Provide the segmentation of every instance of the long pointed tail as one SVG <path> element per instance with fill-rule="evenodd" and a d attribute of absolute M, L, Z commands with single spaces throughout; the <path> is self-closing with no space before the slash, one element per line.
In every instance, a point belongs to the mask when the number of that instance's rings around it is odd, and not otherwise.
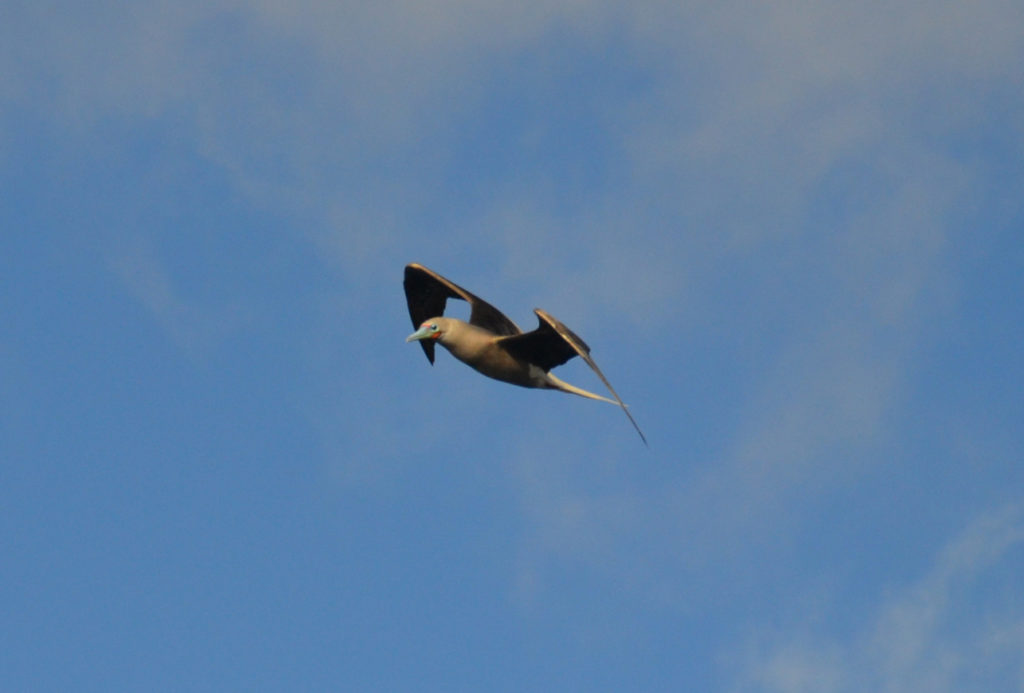
<path fill-rule="evenodd" d="M 618 406 L 620 403 L 614 400 L 582 389 L 572 385 L 558 378 L 550 373 L 546 373 L 547 381 L 549 386 L 554 389 L 592 399 L 614 404 Z"/>
<path fill-rule="evenodd" d="M 626 415 L 646 446 L 650 447 L 645 436 L 628 410 L 628 406 L 619 399 L 614 400 L 582 389 L 565 382 L 550 373 L 546 373 L 548 385 L 553 389 L 587 398 L 609 403 L 620 407 Z"/>

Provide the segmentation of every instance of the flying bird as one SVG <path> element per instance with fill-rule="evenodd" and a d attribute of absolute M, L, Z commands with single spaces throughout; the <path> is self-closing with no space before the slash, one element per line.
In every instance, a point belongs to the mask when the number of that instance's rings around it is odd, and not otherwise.
<path fill-rule="evenodd" d="M 622 401 L 591 357 L 588 345 L 565 325 L 541 309 L 534 309 L 540 323 L 535 330 L 525 333 L 511 320 L 490 304 L 433 271 L 417 263 L 406 265 L 404 272 L 404 287 L 409 311 L 415 331 L 405 341 L 419 341 L 430 363 L 434 363 L 436 343 L 442 345 L 456 358 L 484 375 L 505 382 L 529 388 L 552 389 L 614 404 L 622 408 L 646 446 L 646 438 Z M 576 356 L 582 358 L 598 376 L 615 398 L 610 399 L 568 384 L 549 372 Z M 442 316 L 449 297 L 470 303 L 471 311 L 469 322 Z"/>

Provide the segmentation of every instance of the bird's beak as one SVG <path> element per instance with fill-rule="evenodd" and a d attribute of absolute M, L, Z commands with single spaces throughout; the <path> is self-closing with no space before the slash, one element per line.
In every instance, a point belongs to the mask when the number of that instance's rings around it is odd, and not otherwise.
<path fill-rule="evenodd" d="M 406 338 L 406 342 L 410 342 L 420 340 L 427 338 L 431 336 L 431 332 L 428 326 L 423 326 L 415 332 Z"/>

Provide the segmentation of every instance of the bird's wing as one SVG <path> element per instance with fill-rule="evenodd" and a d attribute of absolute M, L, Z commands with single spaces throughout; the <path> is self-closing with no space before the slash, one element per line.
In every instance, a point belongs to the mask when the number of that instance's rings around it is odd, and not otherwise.
<path fill-rule="evenodd" d="M 448 297 L 467 301 L 471 307 L 470 323 L 499 336 L 517 335 L 522 332 L 515 323 L 493 306 L 440 275 L 417 263 L 411 263 L 405 267 L 403 283 L 410 315 L 414 328 L 418 328 L 428 318 L 443 316 Z M 435 343 L 431 340 L 421 340 L 420 343 L 430 362 L 434 362 L 434 349 Z"/>
<path fill-rule="evenodd" d="M 590 355 L 590 348 L 580 337 L 558 320 L 537 307 L 534 311 L 539 319 L 539 327 L 531 332 L 500 339 L 498 343 L 514 356 L 538 366 L 546 372 L 576 356 L 580 356 L 598 376 L 623 410 L 646 444 L 646 439 L 628 409 Z"/>
<path fill-rule="evenodd" d="M 535 309 L 540 325 L 533 331 L 503 338 L 498 343 L 516 358 L 537 366 L 546 372 L 557 366 L 562 365 L 575 356 L 582 356 L 596 371 L 596 367 L 589 357 L 590 348 L 581 338 L 559 321 L 540 309 Z"/>

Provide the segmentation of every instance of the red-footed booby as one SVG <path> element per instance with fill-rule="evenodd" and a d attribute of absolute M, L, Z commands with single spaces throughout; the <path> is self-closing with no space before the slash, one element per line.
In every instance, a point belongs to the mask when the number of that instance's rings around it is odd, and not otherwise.
<path fill-rule="evenodd" d="M 419 341 L 429 361 L 433 365 L 435 344 L 441 344 L 456 358 L 488 377 L 527 388 L 552 389 L 615 404 L 622 409 L 646 445 L 646 438 L 625 405 L 591 357 L 588 345 L 565 325 L 538 307 L 535 311 L 540 325 L 532 332 L 523 333 L 515 323 L 490 304 L 422 265 L 413 262 L 404 268 L 404 287 L 410 316 L 416 331 L 407 338 L 406 342 Z M 575 356 L 581 357 L 598 376 L 614 397 L 614 400 L 592 393 L 562 381 L 548 371 L 563 364 Z M 442 316 L 448 298 L 464 300 L 471 305 L 470 322 Z"/>

